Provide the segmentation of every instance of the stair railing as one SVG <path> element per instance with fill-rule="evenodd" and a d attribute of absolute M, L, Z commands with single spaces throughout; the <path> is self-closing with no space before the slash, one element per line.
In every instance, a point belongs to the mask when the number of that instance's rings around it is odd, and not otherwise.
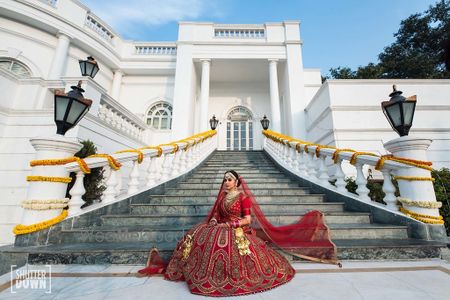
<path fill-rule="evenodd" d="M 148 146 L 137 149 L 128 149 L 109 154 L 96 154 L 83 159 L 73 157 L 54 159 L 44 159 L 31 161 L 32 175 L 27 178 L 30 183 L 28 188 L 27 199 L 21 204 L 24 209 L 23 224 L 16 225 L 13 231 L 16 235 L 34 232 L 51 226 L 61 221 L 67 217 L 77 216 L 121 200 L 169 181 L 190 171 L 198 165 L 216 149 L 218 144 L 216 130 L 209 130 L 181 140 L 155 146 Z M 81 206 L 85 203 L 82 198 L 86 191 L 84 184 L 85 174 L 96 168 L 103 168 L 105 172 L 105 183 L 106 188 L 101 197 L 101 201 L 82 209 Z M 65 198 L 68 183 L 72 180 L 68 176 L 70 172 L 76 172 L 76 178 L 73 186 L 69 192 L 70 199 Z M 131 163 L 131 170 L 128 174 L 122 171 L 122 165 Z M 56 176 L 42 176 L 51 174 Z M 36 157 L 41 157 L 38 152 Z"/>
<path fill-rule="evenodd" d="M 335 147 L 317 144 L 300 140 L 269 130 L 264 130 L 264 150 L 276 161 L 282 166 L 298 176 L 325 188 L 369 204 L 384 208 L 395 213 L 402 214 L 425 223 L 439 225 L 443 224 L 443 219 L 439 212 L 442 203 L 437 201 L 432 183 L 431 170 L 431 162 L 397 157 L 390 155 L 381 156 L 368 152 L 359 152 L 352 149 L 339 149 Z M 383 177 L 382 189 L 385 194 L 383 200 L 385 205 L 371 200 L 367 186 L 367 180 L 362 170 L 366 167 L 380 171 Z M 357 185 L 356 195 L 347 191 L 343 164 L 345 163 L 356 169 L 356 177 L 355 181 Z M 392 181 L 394 179 L 398 181 L 400 196 L 395 195 L 396 189 Z"/>

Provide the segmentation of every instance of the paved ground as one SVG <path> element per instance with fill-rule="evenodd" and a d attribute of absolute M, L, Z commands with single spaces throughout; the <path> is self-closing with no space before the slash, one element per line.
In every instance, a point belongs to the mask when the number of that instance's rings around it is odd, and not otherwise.
<path fill-rule="evenodd" d="M 288 300 L 299 299 L 380 299 L 384 300 L 393 299 L 398 300 L 405 299 L 409 300 L 418 299 L 448 299 L 450 292 L 450 263 L 443 260 L 428 260 L 424 261 L 414 261 L 344 262 L 342 270 L 332 265 L 305 263 L 297 263 L 293 264 L 298 273 L 291 282 L 272 290 L 247 296 L 237 297 L 230 297 L 230 299 L 284 299 Z M 31 289 L 31 286 L 26 287 L 18 282 L 11 283 L 11 279 L 15 278 L 18 272 L 26 270 L 26 266 L 0 277 L 0 299 L 109 299 L 214 299 L 207 297 L 202 297 L 191 294 L 184 282 L 172 282 L 164 280 L 161 276 L 139 278 L 134 275 L 141 266 L 99 265 L 51 265 L 51 283 L 45 279 L 38 282 L 47 284 L 39 289 Z M 45 270 L 45 266 L 36 266 L 28 265 L 28 270 Z M 51 293 L 47 293 L 51 287 Z"/>

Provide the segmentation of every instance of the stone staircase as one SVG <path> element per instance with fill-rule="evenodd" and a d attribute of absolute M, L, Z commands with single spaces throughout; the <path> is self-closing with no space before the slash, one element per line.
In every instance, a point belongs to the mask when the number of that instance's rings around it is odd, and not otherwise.
<path fill-rule="evenodd" d="M 347 211 L 344 203 L 333 202 L 324 195 L 311 193 L 309 189 L 300 185 L 277 167 L 263 151 L 216 151 L 199 167 L 182 181 L 158 194 L 151 190 L 140 197 L 133 197 L 120 208 L 110 209 L 108 213 L 98 216 L 91 223 L 76 222 L 69 228 L 63 225 L 60 232 L 47 238 L 46 245 L 19 247 L 8 246 L 3 248 L 1 252 L 22 253 L 30 263 L 62 263 L 101 264 L 105 263 L 126 264 L 145 264 L 149 250 L 155 245 L 163 256 L 168 260 L 177 242 L 191 226 L 204 219 L 214 203 L 225 171 L 232 168 L 244 177 L 269 220 L 276 225 L 288 224 L 294 222 L 308 211 L 317 209 L 324 213 L 327 224 L 331 230 L 332 239 L 337 246 L 339 259 L 346 260 L 410 259 L 439 258 L 442 243 L 408 238 L 408 226 L 381 224 L 372 223 L 371 213 Z M 27 244 L 21 239 L 21 244 Z"/>

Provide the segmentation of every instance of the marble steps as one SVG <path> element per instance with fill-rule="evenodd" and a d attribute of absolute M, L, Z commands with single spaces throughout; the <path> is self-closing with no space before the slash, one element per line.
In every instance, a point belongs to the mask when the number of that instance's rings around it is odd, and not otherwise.
<path fill-rule="evenodd" d="M 206 212 L 205 214 L 189 215 L 169 215 L 164 214 L 140 215 L 106 215 L 102 217 L 102 226 L 114 226 L 118 227 L 131 226 L 183 226 L 187 225 L 191 226 L 205 220 L 207 216 Z M 341 212 L 328 212 L 324 214 L 326 223 L 343 224 L 341 223 L 370 224 L 370 213 Z M 296 222 L 304 215 L 302 214 L 288 212 L 281 215 L 278 213 L 267 213 L 266 216 L 269 221 L 275 226 L 291 224 Z"/>
<path fill-rule="evenodd" d="M 176 188 L 167 188 L 165 195 L 170 196 L 217 196 L 220 186 L 219 184 L 215 187 L 210 185 L 209 187 L 201 188 L 186 188 L 182 189 Z M 269 186 L 265 189 L 252 189 L 252 193 L 258 200 L 260 196 L 292 196 L 303 195 L 308 194 L 308 189 L 303 188 L 299 187 L 291 188 L 272 188 Z"/>
<path fill-rule="evenodd" d="M 106 215 L 101 217 L 104 226 L 133 226 L 137 225 L 148 226 L 158 226 L 162 225 L 167 226 L 178 226 L 186 224 L 194 225 L 200 222 L 206 218 L 206 212 L 205 214 L 191 215 L 169 215 L 165 214 L 139 215 Z M 370 223 L 370 215 L 366 213 L 333 212 L 332 212 L 324 213 L 326 222 L 339 224 L 340 223 Z M 296 222 L 303 214 L 289 212 L 282 215 L 275 213 L 267 213 L 266 215 L 269 220 L 274 222 L 274 225 L 284 225 Z"/>
<path fill-rule="evenodd" d="M 263 180 L 269 178 L 286 178 L 283 172 L 270 172 L 272 173 L 267 172 L 265 173 L 248 173 L 244 175 L 242 174 L 239 175 L 245 176 L 245 180 L 250 179 L 259 179 Z M 222 180 L 225 172 L 206 172 L 202 173 L 196 173 L 192 174 L 189 178 L 196 179 L 206 179 L 211 180 L 211 179 L 215 180 L 219 179 Z"/>
<path fill-rule="evenodd" d="M 132 200 L 131 204 L 165 204 L 169 205 L 176 204 L 195 205 L 200 204 L 208 204 L 212 205 L 215 203 L 217 191 L 213 192 L 209 193 L 205 193 L 205 195 L 195 195 L 191 196 L 179 195 L 152 195 L 146 198 L 140 199 Z M 324 195 L 318 194 L 307 194 L 289 195 L 292 191 L 286 193 L 288 194 L 272 195 L 268 194 L 264 195 L 258 195 L 257 200 L 259 204 L 270 204 L 287 203 L 291 204 L 306 203 L 324 203 Z"/>
<path fill-rule="evenodd" d="M 268 188 L 268 186 L 273 189 L 290 188 L 294 188 L 299 187 L 299 183 L 269 183 L 271 184 L 263 183 L 248 183 L 248 185 L 251 190 L 256 189 L 263 189 Z M 220 184 L 202 183 L 178 183 L 177 185 L 177 189 L 199 189 L 199 190 L 208 188 L 212 188 L 216 189 L 217 192 L 220 187 Z"/>
<path fill-rule="evenodd" d="M 265 170 L 254 168 L 256 169 L 251 169 L 247 168 L 242 170 L 238 170 L 234 168 L 230 167 L 229 168 L 217 169 L 212 169 L 208 170 L 200 169 L 196 170 L 197 175 L 198 174 L 206 174 L 210 175 L 219 174 L 223 176 L 225 172 L 231 169 L 235 169 L 236 172 L 240 175 L 244 177 L 244 180 L 248 175 L 261 174 L 284 174 L 283 172 L 277 169 Z"/>
<path fill-rule="evenodd" d="M 145 266 L 150 249 L 154 246 L 158 247 L 160 254 L 164 260 L 168 261 L 173 252 L 176 244 L 164 242 L 156 244 L 151 242 L 122 242 L 118 243 L 83 243 L 65 244 L 44 246 L 24 247 L 17 248 L 10 245 L 1 248 L 2 252 L 14 254 L 26 253 L 30 264 L 116 264 L 139 265 Z M 375 259 L 396 260 L 427 259 L 440 257 L 440 250 L 445 244 L 414 239 L 362 239 L 358 240 L 350 239 L 334 239 L 333 241 L 337 247 L 338 254 L 338 258 L 344 260 L 371 260 Z M 282 253 L 291 261 L 296 261 L 299 259 L 288 254 Z"/>
<path fill-rule="evenodd" d="M 156 204 L 151 203 L 147 204 L 130 204 L 130 215 L 150 215 L 154 214 L 175 215 L 186 215 L 207 214 L 211 209 L 213 204 L 198 204 L 194 205 L 178 204 Z M 260 207 L 264 213 L 275 213 L 282 214 L 288 212 L 302 214 L 312 210 L 318 210 L 324 213 L 331 212 L 342 212 L 344 209 L 344 203 L 340 203 L 336 202 L 332 203 L 281 203 L 261 204 Z"/>
<path fill-rule="evenodd" d="M 119 228 L 114 226 L 108 227 L 104 226 L 85 229 L 80 229 L 62 230 L 59 243 L 67 244 L 80 243 L 87 243 L 130 242 L 152 242 L 156 244 L 163 242 L 172 242 L 175 244 L 182 239 L 184 235 L 188 232 L 191 226 L 159 226 L 161 227 L 153 226 L 147 228 L 140 226 L 135 227 L 131 225 Z M 332 233 L 330 238 L 334 239 L 408 239 L 406 226 L 396 226 L 381 224 L 327 224 Z"/>
<path fill-rule="evenodd" d="M 279 177 L 281 178 L 274 178 L 271 177 L 267 178 L 245 178 L 245 180 L 248 184 L 255 183 L 267 184 L 270 183 L 290 183 L 294 182 L 291 179 L 287 178 Z M 211 178 L 190 178 L 179 183 L 207 183 L 211 185 L 216 185 L 220 186 L 222 182 L 222 177 L 211 180 Z"/>

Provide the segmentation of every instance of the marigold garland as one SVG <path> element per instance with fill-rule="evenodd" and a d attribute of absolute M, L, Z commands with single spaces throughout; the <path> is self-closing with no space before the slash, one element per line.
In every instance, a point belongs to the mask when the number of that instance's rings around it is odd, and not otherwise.
<path fill-rule="evenodd" d="M 166 143 L 168 144 L 162 144 L 158 145 L 161 147 L 162 146 L 169 146 L 173 147 L 173 149 L 171 153 L 171 154 L 175 153 L 179 150 L 179 146 L 176 144 L 170 143 Z"/>
<path fill-rule="evenodd" d="M 153 149 L 154 149 L 158 150 L 157 157 L 160 157 L 161 156 L 163 151 L 161 147 L 157 146 L 147 146 L 140 148 L 137 150 Z"/>
<path fill-rule="evenodd" d="M 442 202 L 434 201 L 416 201 L 406 198 L 401 197 L 397 197 L 397 200 L 403 204 L 410 206 L 421 207 L 419 208 L 437 209 L 442 207 Z"/>
<path fill-rule="evenodd" d="M 407 176 L 394 176 L 393 179 L 395 180 L 399 180 L 416 181 L 430 181 L 434 182 L 435 180 L 434 178 L 430 177 L 425 177 Z"/>
<path fill-rule="evenodd" d="M 115 170 L 119 170 L 122 165 L 122 164 L 118 162 L 115 158 L 108 154 L 94 154 L 87 157 L 88 158 L 93 158 L 97 157 L 102 158 L 106 158 L 108 161 L 110 167 Z"/>
<path fill-rule="evenodd" d="M 387 155 L 383 155 L 378 161 L 375 167 L 376 170 L 381 170 L 383 167 L 386 160 L 390 160 L 401 163 L 419 168 L 425 169 L 431 171 L 432 171 L 432 162 L 423 161 L 405 158 L 395 157 L 391 154 Z"/>
<path fill-rule="evenodd" d="M 406 215 L 411 217 L 417 220 L 421 221 L 425 223 L 434 224 L 444 224 L 443 217 L 441 216 L 435 217 L 437 216 L 433 216 L 422 214 L 416 213 L 409 210 L 403 207 L 400 207 L 400 211 Z"/>
<path fill-rule="evenodd" d="M 138 154 L 138 158 L 137 160 L 139 164 L 142 163 L 144 156 L 142 152 L 138 149 L 125 149 L 127 150 L 122 150 L 115 152 L 115 154 L 124 153 L 136 153 Z"/>
<path fill-rule="evenodd" d="M 350 162 L 350 164 L 355 165 L 357 160 L 357 157 L 360 155 L 365 155 L 379 157 L 379 155 L 369 152 L 355 152 L 352 156 Z"/>
<path fill-rule="evenodd" d="M 88 174 L 92 171 L 90 169 L 84 160 L 78 157 L 72 156 L 74 157 L 70 157 L 58 159 L 54 159 L 34 160 L 30 161 L 30 165 L 31 167 L 45 165 L 64 165 L 76 161 L 78 164 L 83 173 Z"/>
<path fill-rule="evenodd" d="M 330 146 L 325 146 L 316 144 L 317 147 L 316 148 L 315 153 L 317 158 L 321 157 L 320 156 L 320 150 L 323 149 L 336 149 L 336 147 Z"/>
<path fill-rule="evenodd" d="M 71 177 L 64 177 L 46 176 L 27 176 L 26 180 L 29 181 L 37 181 L 50 182 L 65 183 L 69 183 L 73 180 L 72 179 Z"/>
<path fill-rule="evenodd" d="M 347 152 L 356 152 L 355 150 L 351 149 L 336 149 L 336 152 L 335 150 L 332 156 L 332 161 L 333 159 L 334 163 L 338 163 L 339 153 L 344 151 Z"/>
<path fill-rule="evenodd" d="M 61 214 L 54 218 L 38 223 L 30 225 L 24 225 L 20 224 L 16 225 L 13 229 L 13 233 L 17 235 L 26 234 L 41 230 L 47 228 L 56 224 L 60 222 L 65 219 L 68 215 L 68 211 L 69 210 L 65 209 L 61 212 Z"/>

